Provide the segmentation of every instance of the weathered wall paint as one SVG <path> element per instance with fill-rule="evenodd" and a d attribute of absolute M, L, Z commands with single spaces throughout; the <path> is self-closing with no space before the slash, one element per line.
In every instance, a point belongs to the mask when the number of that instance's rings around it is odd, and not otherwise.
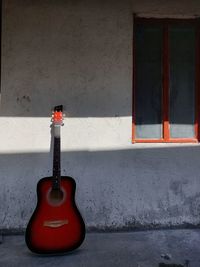
<path fill-rule="evenodd" d="M 4 0 L 3 8 L 2 55 L 2 80 L 0 124 L 0 229 L 20 229 L 24 228 L 36 204 L 36 183 L 41 177 L 50 175 L 52 166 L 50 127 L 50 110 L 53 105 L 65 104 L 67 117 L 62 132 L 62 174 L 74 176 L 77 182 L 77 201 L 86 221 L 88 228 L 107 229 L 181 226 L 185 224 L 198 225 L 200 220 L 200 208 L 199 145 L 155 144 L 131 144 L 132 50 L 133 14 L 152 16 L 181 16 L 188 17 L 200 15 L 200 5 L 198 1 L 133 1 L 65 1 L 30 1 Z"/>

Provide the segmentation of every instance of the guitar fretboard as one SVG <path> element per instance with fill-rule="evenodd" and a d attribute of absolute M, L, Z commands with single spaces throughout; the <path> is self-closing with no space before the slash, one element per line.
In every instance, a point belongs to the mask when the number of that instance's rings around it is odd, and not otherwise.
<path fill-rule="evenodd" d="M 60 178 L 61 174 L 60 167 L 60 135 L 59 137 L 58 135 L 54 137 L 54 143 L 53 160 L 53 189 L 59 189 L 60 187 Z M 57 126 L 56 128 L 58 128 Z"/>

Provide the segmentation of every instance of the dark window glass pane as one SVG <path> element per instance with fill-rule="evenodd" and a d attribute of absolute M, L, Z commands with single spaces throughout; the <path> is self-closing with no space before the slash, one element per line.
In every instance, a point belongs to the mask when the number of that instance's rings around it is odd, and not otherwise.
<path fill-rule="evenodd" d="M 153 138 L 160 139 L 162 136 L 162 117 L 161 113 L 162 85 L 162 48 L 163 38 L 162 27 L 158 26 L 138 25 L 136 31 L 135 39 L 136 43 L 136 71 L 135 69 L 136 78 L 135 108 L 136 116 L 136 138 Z"/>
<path fill-rule="evenodd" d="M 189 138 L 194 137 L 195 104 L 195 32 L 194 28 L 190 27 L 174 26 L 169 27 L 169 37 L 170 59 L 170 134 L 172 138 Z"/>

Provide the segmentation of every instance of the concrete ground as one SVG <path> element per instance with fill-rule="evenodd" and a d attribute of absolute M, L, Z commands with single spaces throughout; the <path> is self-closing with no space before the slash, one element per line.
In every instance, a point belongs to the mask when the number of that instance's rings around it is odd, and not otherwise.
<path fill-rule="evenodd" d="M 48 267 L 52 266 L 73 267 L 150 267 L 169 266 L 200 267 L 200 230 L 197 229 L 193 230 L 188 229 L 186 230 L 162 230 L 134 232 L 112 233 L 88 233 L 82 246 L 77 250 L 67 255 L 59 256 L 41 256 L 33 254 L 26 247 L 23 236 L 4 236 L 2 245 L 0 243 L 0 267 L 30 267 L 41 266 Z"/>

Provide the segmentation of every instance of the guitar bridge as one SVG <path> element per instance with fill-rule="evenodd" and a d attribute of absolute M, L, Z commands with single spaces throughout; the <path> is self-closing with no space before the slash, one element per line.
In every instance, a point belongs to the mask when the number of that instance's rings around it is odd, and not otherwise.
<path fill-rule="evenodd" d="M 48 227 L 55 228 L 60 227 L 66 224 L 68 224 L 68 220 L 67 219 L 65 220 L 54 220 L 50 221 L 52 220 L 46 221 L 44 221 L 43 226 Z"/>

